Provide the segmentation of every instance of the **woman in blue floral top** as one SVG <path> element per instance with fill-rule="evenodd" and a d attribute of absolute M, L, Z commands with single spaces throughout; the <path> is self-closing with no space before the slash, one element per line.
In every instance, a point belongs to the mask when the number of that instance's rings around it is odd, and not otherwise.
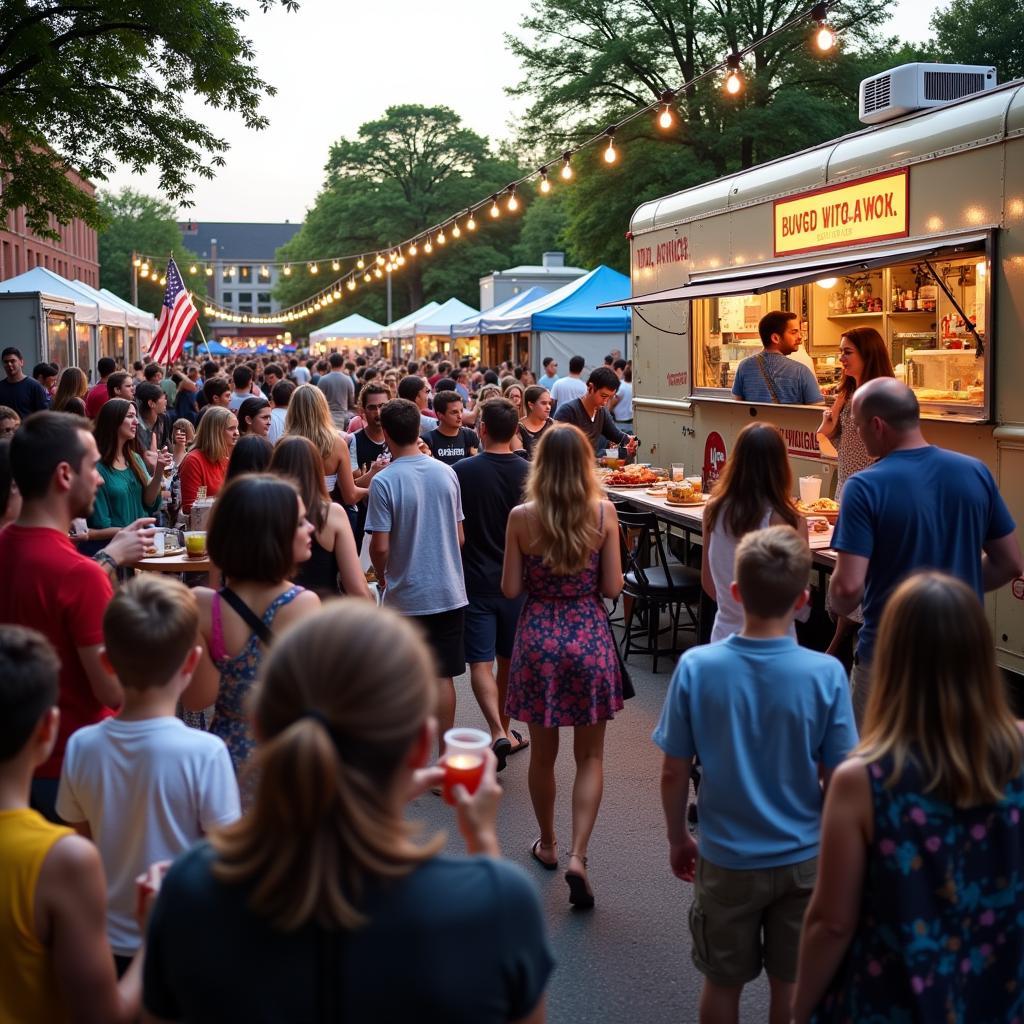
<path fill-rule="evenodd" d="M 993 1024 L 1024 1020 L 1024 737 L 1009 708 L 995 660 L 992 636 L 977 597 L 964 583 L 938 573 L 923 573 L 905 582 L 890 598 L 882 623 L 874 665 L 874 680 L 862 743 L 832 777 L 824 812 L 818 882 L 804 924 L 792 1021 Z"/>

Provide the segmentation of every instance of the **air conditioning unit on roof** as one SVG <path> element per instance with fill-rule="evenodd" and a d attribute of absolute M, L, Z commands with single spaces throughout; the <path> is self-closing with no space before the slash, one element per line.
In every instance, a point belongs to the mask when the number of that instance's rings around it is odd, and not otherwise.
<path fill-rule="evenodd" d="M 972 94 L 993 89 L 997 84 L 996 68 L 989 66 L 917 63 L 909 63 L 876 75 L 861 82 L 859 93 L 859 116 L 862 123 L 869 124 L 881 123 L 909 113 L 944 105 Z"/>

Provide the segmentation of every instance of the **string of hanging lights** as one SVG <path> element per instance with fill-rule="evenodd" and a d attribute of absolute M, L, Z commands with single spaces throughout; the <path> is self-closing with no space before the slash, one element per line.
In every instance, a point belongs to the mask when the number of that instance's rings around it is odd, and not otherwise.
<path fill-rule="evenodd" d="M 573 158 L 582 151 L 603 142 L 603 163 L 613 166 L 619 158 L 615 135 L 625 126 L 642 117 L 656 114 L 655 125 L 664 132 L 673 129 L 677 119 L 676 100 L 704 81 L 719 77 L 726 97 L 738 97 L 744 89 L 743 59 L 770 41 L 806 21 L 813 24 L 813 45 L 823 55 L 833 51 L 837 41 L 836 31 L 827 24 L 829 12 L 839 0 L 822 0 L 803 12 L 792 16 L 776 29 L 746 47 L 730 52 L 723 60 L 677 88 L 663 90 L 655 100 L 566 151 L 557 159 L 552 157 L 490 197 L 480 200 L 396 245 L 374 250 L 303 261 L 235 261 L 226 265 L 219 261 L 224 279 L 233 281 L 240 264 L 259 265 L 257 281 L 271 281 L 271 267 L 278 268 L 284 277 L 290 277 L 303 262 L 310 278 L 316 280 L 323 264 L 338 274 L 346 263 L 352 266 L 328 286 L 271 316 L 240 314 L 212 301 L 205 304 L 206 314 L 225 321 L 252 324 L 275 324 L 299 320 L 315 314 L 362 286 L 398 271 L 419 254 L 432 255 L 435 246 L 443 249 L 450 237 L 457 240 L 477 230 L 476 215 L 487 209 L 492 220 L 502 217 L 501 202 L 511 214 L 520 209 L 519 188 L 536 178 L 540 194 L 549 194 L 553 187 L 549 167 L 562 161 L 558 176 L 566 184 L 574 178 Z M 142 278 L 158 279 L 153 268 L 158 258 L 138 253 L 133 262 Z M 213 277 L 217 263 L 197 260 L 188 264 L 188 275 Z M 161 287 L 167 279 L 160 277 Z"/>

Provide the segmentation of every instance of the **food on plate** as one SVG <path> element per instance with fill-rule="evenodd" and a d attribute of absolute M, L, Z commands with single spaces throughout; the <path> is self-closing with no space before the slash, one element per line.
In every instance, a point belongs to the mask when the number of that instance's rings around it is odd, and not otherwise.
<path fill-rule="evenodd" d="M 667 491 L 667 502 L 677 504 L 698 504 L 704 500 L 699 486 L 684 481 L 670 485 Z"/>
<path fill-rule="evenodd" d="M 810 533 L 826 533 L 831 529 L 831 525 L 826 518 L 812 517 L 807 518 L 808 529 Z"/>
<path fill-rule="evenodd" d="M 839 509 L 838 503 L 832 499 L 826 498 L 819 498 L 812 502 L 808 503 L 797 501 L 797 507 L 800 512 L 804 514 L 831 514 L 838 513 Z"/>

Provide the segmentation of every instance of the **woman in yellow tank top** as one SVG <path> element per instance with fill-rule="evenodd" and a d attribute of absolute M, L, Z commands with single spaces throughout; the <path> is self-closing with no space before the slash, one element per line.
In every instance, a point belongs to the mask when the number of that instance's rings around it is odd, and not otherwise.
<path fill-rule="evenodd" d="M 48 758 L 56 740 L 59 715 L 57 707 L 59 662 L 45 638 L 34 630 L 4 624 L 0 628 L 0 1024 L 59 1024 L 70 1019 L 72 1007 L 76 1023 L 119 1024 L 137 1020 L 141 1009 L 142 951 L 119 983 L 105 929 L 106 885 L 98 852 L 93 844 L 66 827 L 51 824 L 27 805 L 33 770 Z"/>

